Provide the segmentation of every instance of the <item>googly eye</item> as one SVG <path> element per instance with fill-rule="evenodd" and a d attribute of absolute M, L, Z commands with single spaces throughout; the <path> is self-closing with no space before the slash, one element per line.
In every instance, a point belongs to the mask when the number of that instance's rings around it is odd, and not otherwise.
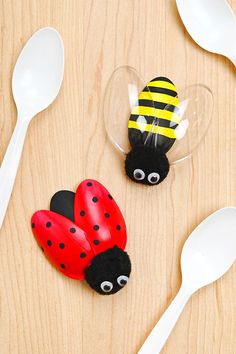
<path fill-rule="evenodd" d="M 103 281 L 100 286 L 103 292 L 107 293 L 111 292 L 111 291 L 113 288 L 113 284 L 109 281 Z"/>
<path fill-rule="evenodd" d="M 152 174 L 151 172 L 148 176 L 148 180 L 151 184 L 155 184 L 158 183 L 159 179 L 160 179 L 160 175 L 158 173 L 154 172 Z"/>
<path fill-rule="evenodd" d="M 126 285 L 128 281 L 129 278 L 127 276 L 123 275 L 119 276 L 117 279 L 117 283 L 122 287 Z"/>
<path fill-rule="evenodd" d="M 134 178 L 137 180 L 143 180 L 145 178 L 145 174 L 143 170 L 139 169 L 135 169 L 133 173 Z"/>

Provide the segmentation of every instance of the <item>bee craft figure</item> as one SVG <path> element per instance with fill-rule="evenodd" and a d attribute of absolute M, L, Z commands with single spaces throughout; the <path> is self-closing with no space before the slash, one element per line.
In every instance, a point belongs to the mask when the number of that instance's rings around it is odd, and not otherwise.
<path fill-rule="evenodd" d="M 171 80 L 165 77 L 156 77 L 145 86 L 135 69 L 126 66 L 117 68 L 113 73 L 107 85 L 103 105 L 103 109 L 106 131 L 111 142 L 125 157 L 125 173 L 132 181 L 147 185 L 156 185 L 162 182 L 167 176 L 171 165 L 184 160 L 189 157 L 198 146 L 208 130 L 212 113 L 213 97 L 209 88 L 199 84 L 191 85 L 179 91 Z"/>
<path fill-rule="evenodd" d="M 59 191 L 52 197 L 50 205 L 50 210 L 42 210 L 35 212 L 32 217 L 31 224 L 33 233 L 39 246 L 52 264 L 61 272 L 68 277 L 79 280 L 85 279 L 92 288 L 100 294 L 107 295 L 115 293 L 124 287 L 128 282 L 131 270 L 131 264 L 128 254 L 124 251 L 127 239 L 125 222 L 118 206 L 108 191 L 98 182 L 94 180 L 85 180 L 78 187 L 76 193 L 69 191 Z"/>
<path fill-rule="evenodd" d="M 126 155 L 125 167 L 127 175 L 134 181 L 145 184 L 154 185 L 163 181 L 166 177 L 169 171 L 169 162 L 166 154 L 174 143 L 176 138 L 175 131 L 180 121 L 176 111 L 178 107 L 178 97 L 175 85 L 168 79 L 164 77 L 157 77 L 148 83 L 138 97 L 138 105 L 133 107 L 128 124 L 128 136 L 132 150 Z"/>

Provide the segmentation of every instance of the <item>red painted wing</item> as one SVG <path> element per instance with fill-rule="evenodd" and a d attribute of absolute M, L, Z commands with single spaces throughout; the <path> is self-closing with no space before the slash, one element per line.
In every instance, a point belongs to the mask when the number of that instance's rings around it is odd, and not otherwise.
<path fill-rule="evenodd" d="M 126 245 L 127 236 L 126 235 L 126 227 L 124 219 L 120 210 L 113 198 L 103 185 L 94 180 L 84 180 L 78 187 L 76 192 L 74 208 L 75 222 L 79 227 L 86 231 L 87 240 L 88 239 L 95 254 L 102 252 L 117 245 L 119 248 L 124 249 Z"/>
<path fill-rule="evenodd" d="M 33 233 L 39 245 L 44 252 L 46 256 L 55 267 L 66 276 L 76 279 L 84 279 L 84 273 L 94 256 L 94 254 L 88 241 L 85 232 L 71 221 L 63 216 L 51 211 L 46 210 L 42 210 L 34 213 L 31 220 Z"/>

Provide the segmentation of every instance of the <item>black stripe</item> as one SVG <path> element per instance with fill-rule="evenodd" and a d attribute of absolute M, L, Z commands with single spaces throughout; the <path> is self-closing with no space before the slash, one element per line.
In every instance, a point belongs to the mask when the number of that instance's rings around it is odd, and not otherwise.
<path fill-rule="evenodd" d="M 178 123 L 170 121 L 163 119 L 150 116 L 145 116 L 145 117 L 147 124 L 153 124 L 153 121 L 157 121 L 159 126 L 162 127 L 164 127 L 174 129 L 178 126 Z M 130 118 L 131 121 L 137 121 L 139 115 L 131 115 Z M 133 128 L 128 128 L 131 129 Z"/>
<path fill-rule="evenodd" d="M 153 108 L 155 107 L 153 107 L 154 103 L 152 100 L 142 99 L 137 102 L 139 103 L 138 106 L 143 106 Z"/>
<path fill-rule="evenodd" d="M 138 146 L 142 146 L 146 140 L 147 137 L 149 133 L 147 132 L 142 133 L 138 130 L 134 129 L 129 129 L 128 134 L 130 143 L 132 147 Z M 157 146 L 161 146 L 165 153 L 171 148 L 175 141 L 175 139 L 166 137 L 167 136 L 158 135 L 157 144 Z M 149 139 L 148 143 L 146 145 L 155 147 L 154 146 L 155 139 Z"/>
<path fill-rule="evenodd" d="M 168 82 L 174 85 L 172 81 L 169 79 L 165 77 L 157 77 L 153 79 L 149 82 L 158 81 L 163 81 Z"/>
<path fill-rule="evenodd" d="M 172 97 L 177 97 L 177 92 L 169 89 L 157 87 L 149 86 L 151 87 L 145 87 L 143 91 L 144 92 L 149 92 L 160 93 L 168 95 Z"/>
<path fill-rule="evenodd" d="M 145 100 L 141 99 L 140 101 L 139 99 L 139 106 L 142 106 L 149 107 L 153 108 L 153 104 L 154 106 L 154 108 L 159 109 L 164 110 L 164 109 L 171 112 L 177 112 L 177 108 L 175 106 L 160 102 L 149 100 Z"/>

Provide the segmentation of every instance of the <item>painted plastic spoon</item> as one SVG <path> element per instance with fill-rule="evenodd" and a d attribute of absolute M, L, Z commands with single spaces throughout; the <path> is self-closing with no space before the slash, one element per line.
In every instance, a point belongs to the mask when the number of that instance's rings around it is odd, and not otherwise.
<path fill-rule="evenodd" d="M 227 57 L 236 65 L 236 42 L 234 39 L 236 36 L 236 19 L 235 14 L 226 0 L 176 0 L 178 10 L 181 18 L 188 32 L 195 42 L 204 49 L 214 53 L 223 55 Z"/>
<path fill-rule="evenodd" d="M 32 118 L 41 111 L 48 107 L 55 99 L 59 91 L 62 82 L 64 69 L 64 49 L 62 40 L 59 34 L 55 29 L 47 27 L 39 30 L 31 37 L 24 47 L 16 63 L 13 74 L 12 83 L 13 96 L 15 101 L 18 113 L 17 122 L 11 139 L 4 157 L 0 170 L 0 228 L 1 228 L 15 180 L 19 163 L 28 126 Z"/>
<path fill-rule="evenodd" d="M 218 210 L 207 218 L 194 230 L 185 243 L 182 252 L 181 258 L 182 284 L 177 295 L 154 328 L 148 337 L 138 353 L 141 354 L 156 354 L 160 352 L 174 327 L 185 305 L 193 293 L 199 289 L 215 281 L 226 273 L 235 261 L 236 257 L 236 207 L 229 207 Z"/>

